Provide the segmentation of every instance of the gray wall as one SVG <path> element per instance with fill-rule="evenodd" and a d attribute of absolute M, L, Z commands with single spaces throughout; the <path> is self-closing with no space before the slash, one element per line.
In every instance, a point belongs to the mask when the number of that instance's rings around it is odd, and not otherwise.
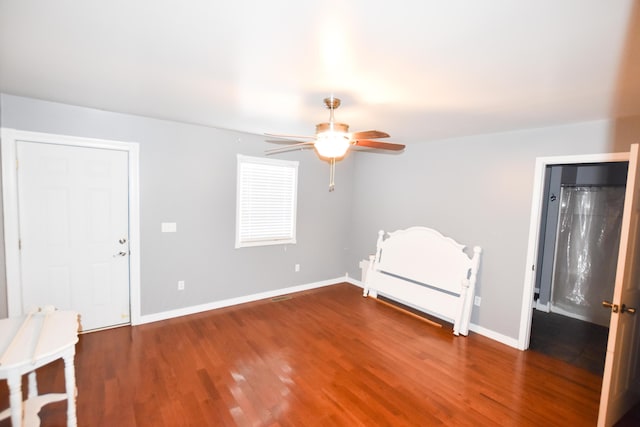
<path fill-rule="evenodd" d="M 609 152 L 611 132 L 609 122 L 597 121 L 566 126 L 469 137 L 409 145 L 403 155 L 391 156 L 360 153 L 355 157 L 352 222 L 351 229 L 350 274 L 356 274 L 358 261 L 373 253 L 379 228 L 390 231 L 415 225 L 422 225 L 434 228 L 464 244 L 482 246 L 483 252 L 478 288 L 482 301 L 481 307 L 473 311 L 472 322 L 509 337 L 517 339 L 522 301 L 535 161 L 535 157 Z"/>
<path fill-rule="evenodd" d="M 141 149 L 142 314 L 147 314 L 333 278 L 347 273 L 359 278 L 358 262 L 374 252 L 378 229 L 393 230 L 415 225 L 431 226 L 465 244 L 482 246 L 484 250 L 478 286 L 483 306 L 474 310 L 472 322 L 509 337 L 517 338 L 524 280 L 535 157 L 595 153 L 628 150 L 629 133 L 605 121 L 412 144 L 399 155 L 358 152 L 337 165 L 336 192 L 328 193 L 328 166 L 311 152 L 293 152 L 278 157 L 301 160 L 298 208 L 298 241 L 297 245 L 234 249 L 236 153 L 261 156 L 267 145 L 260 136 L 83 108 L 6 95 L 0 95 L 1 125 L 18 129 L 139 142 Z M 160 222 L 178 222 L 178 234 L 160 234 Z M 186 290 L 181 293 L 176 290 L 176 280 L 186 280 Z M 293 264 L 301 263 L 301 272 L 294 273 Z"/>
<path fill-rule="evenodd" d="M 2 125 L 9 128 L 58 134 L 136 142 L 140 143 L 141 298 L 143 315 L 339 277 L 347 272 L 346 251 L 352 198 L 351 187 L 352 162 L 348 160 L 338 165 L 336 192 L 328 193 L 329 164 L 319 161 L 312 151 L 295 151 L 277 157 L 300 160 L 297 229 L 297 244 L 235 249 L 236 153 L 261 156 L 268 145 L 262 137 L 242 133 L 47 102 L 2 94 L 0 98 Z M 160 233 L 160 222 L 177 222 L 178 233 Z M 185 291 L 177 291 L 177 280 L 185 280 Z M 295 263 L 301 264 L 301 272 L 294 273 Z M 5 295 L 6 283 L 2 282 L 0 294 Z"/>

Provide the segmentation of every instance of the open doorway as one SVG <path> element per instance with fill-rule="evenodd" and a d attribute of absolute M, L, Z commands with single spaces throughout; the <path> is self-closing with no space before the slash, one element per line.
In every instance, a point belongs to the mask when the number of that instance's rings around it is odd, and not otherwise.
<path fill-rule="evenodd" d="M 547 165 L 544 172 L 544 184 L 540 216 L 538 249 L 535 273 L 534 308 L 531 321 L 531 336 L 529 349 L 541 352 L 601 375 L 603 373 L 611 311 L 602 308 L 602 301 L 612 301 L 626 183 L 628 162 L 606 162 L 586 164 L 557 164 Z"/>

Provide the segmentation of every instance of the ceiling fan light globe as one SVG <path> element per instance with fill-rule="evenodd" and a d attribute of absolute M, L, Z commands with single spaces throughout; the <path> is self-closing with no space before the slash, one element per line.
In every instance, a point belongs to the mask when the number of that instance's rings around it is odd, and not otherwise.
<path fill-rule="evenodd" d="M 344 156 L 348 150 L 350 145 L 349 135 L 343 132 L 327 131 L 317 135 L 317 139 L 314 145 L 317 152 L 321 157 L 328 158 L 340 158 Z"/>

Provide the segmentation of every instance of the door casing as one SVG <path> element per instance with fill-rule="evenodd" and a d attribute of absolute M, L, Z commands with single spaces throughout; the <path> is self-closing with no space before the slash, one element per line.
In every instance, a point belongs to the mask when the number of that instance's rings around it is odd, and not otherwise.
<path fill-rule="evenodd" d="M 22 315 L 22 302 L 19 239 L 19 220 L 16 141 L 23 141 L 91 148 L 124 151 L 128 152 L 128 168 L 129 178 L 128 191 L 129 203 L 130 297 L 131 325 L 140 324 L 141 313 L 140 294 L 140 248 L 139 181 L 139 144 L 134 142 L 126 142 L 23 131 L 1 127 L 0 134 L 2 161 L 2 178 L 6 268 L 7 284 L 7 307 L 9 316 Z"/>
<path fill-rule="evenodd" d="M 520 326 L 518 340 L 518 346 L 519 350 L 525 350 L 529 347 L 531 328 L 531 311 L 533 307 L 535 286 L 536 266 L 540 233 L 544 188 L 545 170 L 547 166 L 566 164 L 621 162 L 629 161 L 629 152 L 625 153 L 611 153 L 584 155 L 545 157 L 537 157 L 534 172 L 534 180 L 531 209 L 528 247 L 527 252 L 521 312 Z"/>

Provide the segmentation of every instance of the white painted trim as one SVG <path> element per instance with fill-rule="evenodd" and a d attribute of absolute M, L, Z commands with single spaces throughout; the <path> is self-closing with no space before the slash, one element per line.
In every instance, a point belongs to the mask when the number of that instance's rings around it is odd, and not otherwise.
<path fill-rule="evenodd" d="M 352 278 L 346 273 L 345 276 L 333 279 L 269 291 L 240 297 L 232 298 L 194 306 L 187 307 L 141 316 L 139 324 L 150 323 L 208 311 L 251 302 L 318 288 L 339 284 L 345 282 L 363 288 L 364 284 L 359 280 Z M 514 348 L 518 348 L 518 341 L 515 339 L 477 325 L 472 323 L 469 330 Z"/>
<path fill-rule="evenodd" d="M 546 312 L 544 313 L 549 313 L 550 311 L 550 301 L 549 301 L 545 304 L 540 303 L 540 302 L 539 298 L 536 302 L 535 306 L 534 308 L 539 311 Z M 535 290 L 534 293 L 536 292 Z"/>
<path fill-rule="evenodd" d="M 17 137 L 14 130 L 2 128 L 0 132 L 0 146 L 2 162 L 3 211 L 4 218 L 4 233 L 5 255 L 7 306 L 8 316 L 15 316 L 21 314 L 21 308 L 17 313 L 15 309 L 21 307 L 21 296 L 19 292 L 20 288 L 11 285 L 21 283 L 21 278 L 19 266 L 20 261 L 18 248 L 19 242 L 19 230 L 17 204 L 18 197 L 17 192 L 16 147 L 15 141 Z"/>
<path fill-rule="evenodd" d="M 197 305 L 151 314 L 141 316 L 139 324 L 149 323 L 203 312 L 216 309 L 237 305 L 284 295 L 337 284 L 346 281 L 343 276 L 338 278 L 290 287 L 244 296 Z"/>
<path fill-rule="evenodd" d="M 518 340 L 514 338 L 501 334 L 473 323 L 470 323 L 469 329 L 474 332 L 493 340 L 514 348 L 518 349 Z"/>
<path fill-rule="evenodd" d="M 140 211 L 140 205 L 139 152 L 139 143 L 129 143 L 129 223 L 130 253 L 129 257 L 130 267 L 130 321 L 132 325 L 136 325 L 140 323 L 141 311 L 141 256 Z"/>
<path fill-rule="evenodd" d="M 546 167 L 551 165 L 570 164 L 616 162 L 629 161 L 629 153 L 605 153 L 599 154 L 547 157 L 537 157 L 534 172 L 534 183 L 533 187 L 529 233 L 524 282 L 519 333 L 517 343 L 517 349 L 526 350 L 529 346 L 531 327 L 531 310 L 533 306 L 533 302 L 535 283 L 535 273 L 533 269 L 537 257 L 543 194 L 544 190 L 544 180 Z"/>
<path fill-rule="evenodd" d="M 610 324 L 609 320 L 604 323 L 600 323 L 595 321 L 594 319 L 587 316 L 581 315 L 564 309 L 556 305 L 549 303 L 550 309 L 549 307 L 549 312 L 562 315 L 563 316 L 602 326 L 606 327 L 608 328 Z"/>
<path fill-rule="evenodd" d="M 237 154 L 236 201 L 235 249 L 250 247 L 289 244 L 296 244 L 297 222 L 298 178 L 299 174 L 299 161 L 284 160 L 271 158 L 257 157 Z M 250 182 L 256 184 L 256 174 L 246 169 L 252 166 L 267 166 L 271 172 L 264 174 L 273 176 L 272 171 L 274 167 L 293 172 L 290 198 L 291 206 L 291 235 L 278 238 L 274 236 L 264 237 L 254 240 L 241 237 L 241 230 L 247 228 L 252 229 L 254 224 L 250 220 L 248 225 L 241 222 L 245 215 L 240 215 L 247 203 L 252 206 L 253 197 L 245 195 L 248 186 L 242 183 Z M 264 214 L 261 221 L 257 223 L 263 226 L 277 224 L 276 230 L 281 231 L 283 225 L 282 221 L 285 216 L 276 215 L 270 218 L 268 214 L 273 208 L 277 207 L 278 212 L 285 207 L 281 204 L 287 201 L 282 194 L 272 200 L 270 207 L 259 214 Z M 250 185 L 250 194 L 255 191 L 264 192 L 260 195 L 268 199 L 274 189 L 261 186 L 255 189 Z M 286 186 L 277 188 L 278 192 L 284 192 Z M 269 232 L 270 230 L 263 228 L 255 231 Z M 284 179 L 277 180 L 284 184 Z M 276 174 L 283 178 L 282 174 Z M 262 197 L 258 198 L 263 201 Z"/>
<path fill-rule="evenodd" d="M 346 275 L 343 281 L 351 284 L 364 289 L 365 285 L 361 280 L 355 279 Z"/>
<path fill-rule="evenodd" d="M 24 131 L 6 128 L 0 128 L 0 146 L 2 158 L 2 178 L 6 268 L 7 284 L 7 306 L 9 316 L 22 315 L 21 281 L 19 247 L 19 227 L 16 144 L 17 140 L 43 143 L 65 145 L 123 151 L 128 152 L 129 164 L 129 247 L 131 252 L 130 259 L 130 301 L 131 321 L 133 325 L 140 323 L 140 235 L 139 172 L 139 144 L 132 142 L 125 142 L 79 137 Z"/>

